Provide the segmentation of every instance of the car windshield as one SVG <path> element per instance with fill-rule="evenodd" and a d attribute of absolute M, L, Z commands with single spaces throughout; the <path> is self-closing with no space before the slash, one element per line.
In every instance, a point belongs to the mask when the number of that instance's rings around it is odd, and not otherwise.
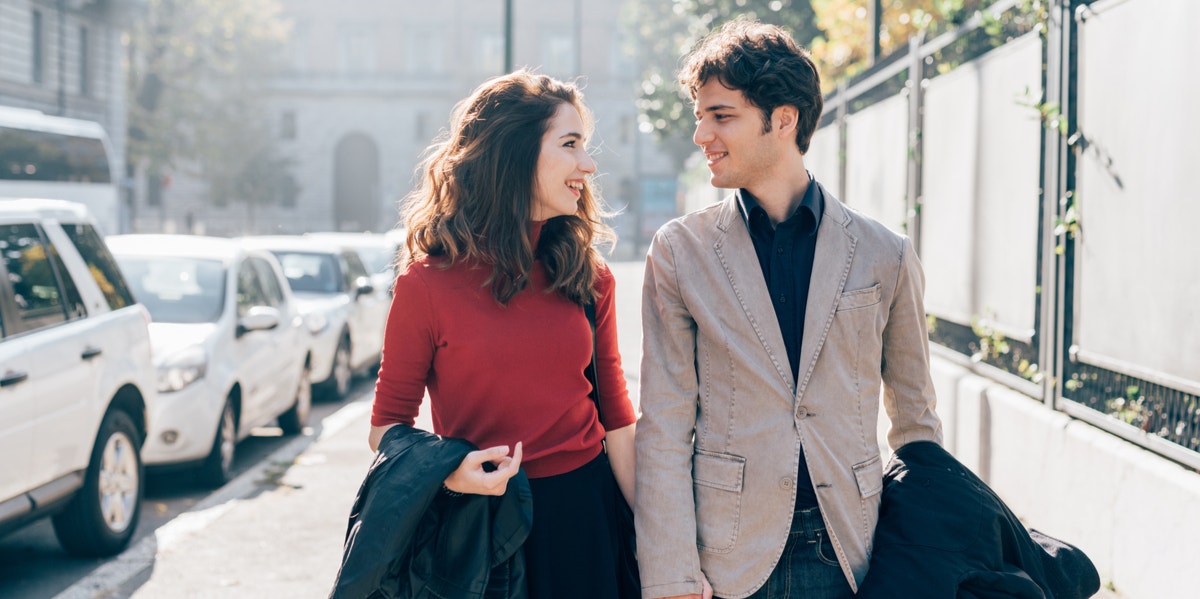
<path fill-rule="evenodd" d="M 364 247 L 358 252 L 370 272 L 386 274 L 392 272 L 395 255 L 386 247 Z"/>
<path fill-rule="evenodd" d="M 280 263 L 291 288 L 295 292 L 306 292 L 328 294 L 341 293 L 339 269 L 336 255 L 321 253 L 274 251 Z"/>
<path fill-rule="evenodd" d="M 224 265 L 216 260 L 169 257 L 118 256 L 117 261 L 134 291 L 135 297 L 145 306 L 154 322 L 173 323 L 201 323 L 217 321 L 224 310 L 225 282 L 226 278 Z"/>

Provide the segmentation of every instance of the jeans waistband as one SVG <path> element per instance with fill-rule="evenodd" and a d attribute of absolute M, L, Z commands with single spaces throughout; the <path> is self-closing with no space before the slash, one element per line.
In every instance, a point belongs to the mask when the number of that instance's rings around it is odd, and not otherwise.
<path fill-rule="evenodd" d="M 791 534 L 802 534 L 807 538 L 815 538 L 817 534 L 825 531 L 825 525 L 819 507 L 812 507 L 794 511 L 791 527 Z"/>

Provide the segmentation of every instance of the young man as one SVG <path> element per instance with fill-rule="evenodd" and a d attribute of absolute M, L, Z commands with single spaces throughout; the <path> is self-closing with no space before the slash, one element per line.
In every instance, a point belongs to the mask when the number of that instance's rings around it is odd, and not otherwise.
<path fill-rule="evenodd" d="M 697 121 L 694 140 L 704 151 L 714 187 L 738 190 L 722 202 L 668 223 L 655 235 L 647 260 L 643 298 L 642 416 L 637 431 L 636 515 L 643 597 L 742 597 L 824 599 L 851 597 L 866 573 L 882 487 L 882 460 L 876 434 L 881 395 L 891 422 L 887 440 L 894 449 L 917 440 L 942 441 L 929 365 L 921 266 L 910 241 L 840 203 L 808 174 L 803 160 L 823 106 L 818 74 L 808 54 L 778 28 L 739 19 L 706 38 L 687 56 L 679 79 L 694 99 Z"/>

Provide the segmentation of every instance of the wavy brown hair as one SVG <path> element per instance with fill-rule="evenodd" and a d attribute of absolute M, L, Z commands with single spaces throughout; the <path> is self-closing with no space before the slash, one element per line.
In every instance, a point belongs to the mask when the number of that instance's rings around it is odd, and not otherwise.
<path fill-rule="evenodd" d="M 593 301 L 595 281 L 602 260 L 595 245 L 615 241 L 614 233 L 601 219 L 606 215 L 589 179 L 584 185 L 576 214 L 552 218 L 543 225 L 537 248 L 531 246 L 530 222 L 534 201 L 536 170 L 544 133 L 561 103 L 577 108 L 589 135 L 594 122 L 577 87 L 544 75 L 521 70 L 486 81 L 454 108 L 450 129 L 432 143 L 418 170 L 422 182 L 406 199 L 402 217 L 407 227 L 406 250 L 402 263 L 406 266 L 427 256 L 444 258 L 440 265 L 447 268 L 465 258 L 492 268 L 485 282 L 498 302 L 504 305 L 527 286 L 534 259 L 542 259 L 550 282 L 548 291 L 559 293 L 581 305 Z"/>

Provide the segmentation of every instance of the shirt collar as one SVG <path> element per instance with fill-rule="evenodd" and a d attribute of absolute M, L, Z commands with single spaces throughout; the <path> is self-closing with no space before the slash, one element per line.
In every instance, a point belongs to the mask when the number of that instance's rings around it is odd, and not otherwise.
<path fill-rule="evenodd" d="M 815 180 L 811 173 L 806 171 L 809 179 L 809 184 L 801 202 L 794 213 L 788 216 L 787 220 L 791 220 L 802 210 L 807 210 L 813 218 L 814 230 L 819 229 L 823 207 L 821 196 L 818 192 Z M 751 226 L 751 216 L 756 208 L 761 211 L 763 210 L 754 196 L 747 190 L 743 188 L 737 190 L 738 205 L 745 224 Z"/>

